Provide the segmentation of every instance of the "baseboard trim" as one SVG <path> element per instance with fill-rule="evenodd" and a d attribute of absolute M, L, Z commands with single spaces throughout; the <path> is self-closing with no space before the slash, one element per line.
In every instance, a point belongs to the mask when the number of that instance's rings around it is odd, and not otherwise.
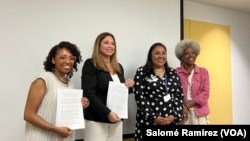
<path fill-rule="evenodd" d="M 123 139 L 132 138 L 134 138 L 134 133 L 130 133 L 132 134 L 123 134 Z"/>
<path fill-rule="evenodd" d="M 134 138 L 134 133 L 130 133 L 132 134 L 123 134 L 123 139 L 132 138 Z M 84 141 L 84 139 L 76 139 L 78 140 L 74 140 L 77 141 Z"/>

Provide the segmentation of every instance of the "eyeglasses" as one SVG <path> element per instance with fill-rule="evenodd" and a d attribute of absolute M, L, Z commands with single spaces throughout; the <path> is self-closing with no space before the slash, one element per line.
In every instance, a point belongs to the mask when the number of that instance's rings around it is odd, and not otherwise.
<path fill-rule="evenodd" d="M 59 55 L 59 58 L 62 62 L 63 61 L 69 60 L 71 62 L 75 62 L 76 61 L 76 57 L 74 56 L 68 56 L 68 57 L 64 55 L 60 55 L 62 56 Z"/>

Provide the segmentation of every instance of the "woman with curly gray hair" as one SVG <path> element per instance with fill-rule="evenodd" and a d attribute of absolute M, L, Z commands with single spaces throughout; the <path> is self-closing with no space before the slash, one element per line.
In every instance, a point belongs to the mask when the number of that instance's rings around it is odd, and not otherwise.
<path fill-rule="evenodd" d="M 180 124 L 190 124 L 194 125 L 209 124 L 208 116 L 210 112 L 208 102 L 210 91 L 209 73 L 208 72 L 206 68 L 197 66 L 195 63 L 197 57 L 200 53 L 200 45 L 195 41 L 191 39 L 187 39 L 179 42 L 176 46 L 175 51 L 176 57 L 180 60 L 181 64 L 181 66 L 177 68 L 176 69 L 179 76 L 181 80 L 184 96 L 184 101 L 183 120 Z"/>

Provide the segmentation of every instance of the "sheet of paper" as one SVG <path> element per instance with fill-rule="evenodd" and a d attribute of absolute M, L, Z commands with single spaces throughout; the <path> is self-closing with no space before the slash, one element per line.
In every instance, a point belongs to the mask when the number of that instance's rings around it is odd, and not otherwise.
<path fill-rule="evenodd" d="M 125 85 L 124 83 L 120 83 L 111 81 L 109 83 L 108 93 L 107 102 L 107 107 L 109 108 L 116 113 L 117 113 L 120 118 L 127 119 L 128 117 L 128 89 Z"/>
<path fill-rule="evenodd" d="M 83 114 L 83 108 L 81 102 L 82 93 L 83 93 L 81 89 L 58 89 L 57 92 L 57 105 L 56 124 L 58 126 L 66 126 L 74 130 L 75 129 L 80 129 L 85 128 L 85 126 Z"/>

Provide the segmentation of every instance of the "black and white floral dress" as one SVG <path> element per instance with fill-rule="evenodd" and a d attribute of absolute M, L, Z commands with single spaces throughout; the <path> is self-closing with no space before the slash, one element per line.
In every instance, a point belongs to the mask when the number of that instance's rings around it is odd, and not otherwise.
<path fill-rule="evenodd" d="M 145 75 L 145 68 L 142 66 L 137 69 L 134 79 L 135 82 L 134 89 L 135 98 L 137 106 L 136 120 L 136 124 L 135 137 L 136 141 L 141 141 L 143 136 L 142 133 L 142 125 L 155 125 L 154 120 L 157 116 L 162 116 L 164 117 L 172 114 L 175 118 L 174 124 L 182 120 L 183 112 L 183 93 L 182 88 L 179 77 L 176 71 L 172 68 L 168 68 L 168 72 L 163 79 L 155 74 L 151 74 L 148 76 Z M 167 100 L 163 98 L 168 95 L 169 99 Z"/>

